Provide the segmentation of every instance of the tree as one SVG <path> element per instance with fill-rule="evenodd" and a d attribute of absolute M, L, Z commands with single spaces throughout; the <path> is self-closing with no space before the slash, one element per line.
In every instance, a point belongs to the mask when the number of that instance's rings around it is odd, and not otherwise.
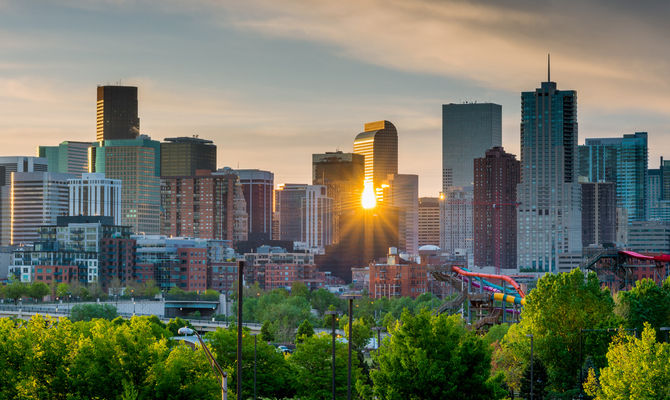
<path fill-rule="evenodd" d="M 272 330 L 270 321 L 265 321 L 262 325 L 260 333 L 261 337 L 261 340 L 267 343 L 269 343 L 275 340 L 273 331 Z"/>
<path fill-rule="evenodd" d="M 155 281 L 151 279 L 144 282 L 143 283 L 140 289 L 140 291 L 141 295 L 148 298 L 152 298 L 159 294 L 160 290 L 157 286 Z"/>
<path fill-rule="evenodd" d="M 646 278 L 636 282 L 634 287 L 628 291 L 622 291 L 617 294 L 617 305 L 614 311 L 626 321 L 626 327 L 635 329 L 641 333 L 644 322 L 647 322 L 660 333 L 659 327 L 670 325 L 670 289 L 666 286 L 660 287 L 651 279 Z"/>
<path fill-rule="evenodd" d="M 607 353 L 608 366 L 602 369 L 598 380 L 593 369 L 589 370 L 589 375 L 584 387 L 587 394 L 598 400 L 631 398 L 644 400 L 670 398 L 670 344 L 664 343 L 657 343 L 655 331 L 649 323 L 644 323 L 641 340 L 622 332 L 616 336 Z"/>
<path fill-rule="evenodd" d="M 532 390 L 533 394 L 533 399 L 541 400 L 545 398 L 545 393 L 548 380 L 547 370 L 542 362 L 538 359 L 534 358 L 532 363 L 533 367 L 533 378 L 532 376 L 533 386 Z M 531 387 L 530 389 L 531 377 L 531 373 L 530 362 L 525 371 L 521 379 L 520 394 L 524 399 L 530 399 Z"/>
<path fill-rule="evenodd" d="M 305 338 L 312 337 L 314 334 L 314 330 L 312 325 L 311 324 L 308 320 L 304 320 L 299 326 L 297 330 L 296 337 L 296 342 L 298 343 L 302 342 Z"/>
<path fill-rule="evenodd" d="M 18 299 L 22 297 L 27 294 L 27 286 L 19 281 L 15 280 L 5 287 L 5 296 L 10 299 L 14 300 L 15 303 L 17 303 Z"/>
<path fill-rule="evenodd" d="M 349 330 L 348 317 L 343 328 L 348 340 L 351 340 L 352 344 L 352 351 L 358 356 L 359 364 L 362 368 L 364 361 L 363 352 L 369 341 L 373 337 L 373 333 L 371 327 L 367 325 L 366 321 L 360 318 L 353 320 L 352 333 L 353 339 L 349 338 Z"/>
<path fill-rule="evenodd" d="M 88 321 L 101 318 L 111 321 L 118 316 L 117 310 L 114 306 L 107 304 L 79 304 L 72 307 L 70 314 L 70 318 L 73 322 L 80 321 Z"/>
<path fill-rule="evenodd" d="M 306 286 L 304 282 L 300 281 L 295 281 L 294 283 L 293 281 L 291 288 L 291 293 L 290 291 L 291 296 L 299 296 L 309 300 L 310 296 L 310 292 L 308 287 Z"/>
<path fill-rule="evenodd" d="M 320 288 L 311 293 L 310 299 L 311 307 L 315 309 L 322 315 L 331 305 L 335 307 L 335 309 L 342 309 L 342 300 L 327 290 L 322 288 Z"/>
<path fill-rule="evenodd" d="M 304 400 L 318 400 L 331 398 L 332 387 L 331 382 L 331 365 L 332 339 L 330 335 L 321 333 L 305 339 L 302 343 L 297 344 L 296 350 L 289 359 L 289 363 L 295 367 L 297 380 L 297 397 Z M 336 342 L 336 399 L 346 398 L 347 388 L 347 365 L 348 355 L 346 343 Z M 352 379 L 354 383 L 359 375 L 358 368 L 352 368 Z"/>
<path fill-rule="evenodd" d="M 569 273 L 547 274 L 538 281 L 537 287 L 528 294 L 521 318 L 521 322 L 511 327 L 505 336 L 494 358 L 495 366 L 506 373 L 508 385 L 516 390 L 520 389 L 520 371 L 525 371 L 529 358 L 529 333 L 534 335 L 534 354 L 546 367 L 549 378 L 549 389 L 554 397 L 569 397 L 578 393 L 579 381 L 579 371 L 586 356 L 591 356 L 598 367 L 604 366 L 608 340 L 607 332 L 595 331 L 619 326 L 621 321 L 613 314 L 614 302 L 608 290 L 602 289 L 595 273 L 591 272 L 586 277 L 581 270 L 575 269 Z"/>
<path fill-rule="evenodd" d="M 40 301 L 47 295 L 51 292 L 47 284 L 43 282 L 33 282 L 28 288 L 28 295 L 36 301 Z"/>
<path fill-rule="evenodd" d="M 466 329 L 463 320 L 458 316 L 434 316 L 425 309 L 414 315 L 404 310 L 399 322 L 390 328 L 390 337 L 381 348 L 379 356 L 372 354 L 379 367 L 371 372 L 374 395 L 380 398 L 393 400 L 398 399 L 492 399 L 500 395 L 499 382 L 490 380 L 491 352 L 489 347 L 482 339 Z"/>
<path fill-rule="evenodd" d="M 171 319 L 166 326 L 166 329 L 171 332 L 173 336 L 179 336 L 178 330 L 183 327 L 188 327 L 192 329 L 194 329 L 193 328 L 192 324 L 188 321 L 180 318 L 178 317 L 174 317 L 176 318 Z"/>
<path fill-rule="evenodd" d="M 67 295 L 71 293 L 71 290 L 70 285 L 64 282 L 60 282 L 56 287 L 56 296 L 61 298 L 65 298 Z"/>

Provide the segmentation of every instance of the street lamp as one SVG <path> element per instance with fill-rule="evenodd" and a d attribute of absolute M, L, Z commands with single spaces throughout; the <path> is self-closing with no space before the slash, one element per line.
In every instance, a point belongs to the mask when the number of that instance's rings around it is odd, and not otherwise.
<path fill-rule="evenodd" d="M 257 398 L 257 334 L 253 334 L 254 340 L 254 400 L 258 399 Z"/>
<path fill-rule="evenodd" d="M 215 359 L 197 331 L 187 327 L 183 327 L 178 329 L 178 334 L 186 336 L 193 334 L 195 334 L 199 341 L 205 353 L 209 360 L 211 365 L 215 372 L 218 372 L 221 377 L 222 400 L 227 400 L 227 373 L 223 371 Z"/>
<path fill-rule="evenodd" d="M 378 358 L 380 354 L 381 336 L 381 332 L 383 329 L 383 327 L 373 327 L 372 330 L 377 332 L 377 342 Z"/>
<path fill-rule="evenodd" d="M 244 261 L 238 261 L 238 291 L 237 295 L 238 299 L 238 309 L 237 318 L 238 320 L 237 329 L 237 398 L 242 400 L 242 335 L 243 313 L 243 275 Z"/>
<path fill-rule="evenodd" d="M 348 300 L 348 316 L 349 320 L 348 333 L 348 369 L 347 392 L 347 400 L 351 400 L 351 372 L 352 368 L 351 364 L 352 356 L 352 341 L 353 337 L 352 333 L 353 319 L 353 303 L 354 299 L 360 297 L 360 294 L 353 293 L 349 293 L 342 296 Z"/>
<path fill-rule="evenodd" d="M 338 312 L 329 310 L 324 313 L 327 315 L 331 315 L 332 317 L 332 375 L 332 400 L 335 400 L 336 387 L 335 386 L 335 358 L 336 346 L 335 348 L 336 332 L 335 323 L 337 318 Z"/>
<path fill-rule="evenodd" d="M 533 394 L 534 396 L 533 389 L 534 378 L 533 373 L 533 334 L 528 334 L 525 336 L 530 338 L 530 399 L 533 400 Z"/>

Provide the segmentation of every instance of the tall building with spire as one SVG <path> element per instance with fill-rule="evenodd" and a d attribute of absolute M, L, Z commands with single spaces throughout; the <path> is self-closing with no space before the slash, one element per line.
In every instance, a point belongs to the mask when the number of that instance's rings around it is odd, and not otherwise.
<path fill-rule="evenodd" d="M 573 90 L 558 90 L 556 83 L 551 81 L 548 62 L 548 80 L 534 91 L 521 92 L 521 182 L 517 187 L 517 197 L 519 204 L 517 219 L 518 232 L 517 237 L 517 269 L 544 272 L 557 272 L 559 255 L 569 253 L 576 254 L 582 251 L 581 224 L 581 192 L 577 177 L 578 158 L 577 153 L 578 126 L 577 121 L 577 93 Z"/>
<path fill-rule="evenodd" d="M 383 120 L 364 124 L 364 131 L 357 135 L 354 142 L 354 153 L 360 154 L 364 156 L 364 179 L 365 185 L 371 185 L 380 200 L 383 195 L 382 185 L 387 184 L 388 175 L 393 175 L 398 173 L 398 142 L 397 131 L 394 125 L 388 121 Z"/>

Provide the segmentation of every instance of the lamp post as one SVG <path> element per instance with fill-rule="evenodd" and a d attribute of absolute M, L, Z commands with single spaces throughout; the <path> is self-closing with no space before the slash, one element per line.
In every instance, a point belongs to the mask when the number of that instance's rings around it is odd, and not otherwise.
<path fill-rule="evenodd" d="M 237 294 L 238 306 L 237 319 L 238 321 L 237 328 L 237 398 L 242 400 L 242 335 L 243 313 L 243 275 L 244 261 L 238 261 L 238 289 Z"/>
<path fill-rule="evenodd" d="M 178 333 L 186 336 L 191 334 L 195 334 L 199 341 L 205 353 L 209 360 L 211 365 L 215 372 L 218 372 L 221 378 L 222 400 L 227 400 L 227 373 L 221 369 L 221 368 L 202 339 L 198 332 L 194 330 L 187 327 L 179 328 Z"/>
<path fill-rule="evenodd" d="M 348 317 L 349 321 L 348 330 L 348 368 L 347 391 L 347 400 L 351 400 L 351 382 L 352 360 L 352 346 L 353 332 L 352 328 L 353 324 L 353 303 L 354 299 L 360 297 L 360 294 L 353 293 L 349 293 L 342 296 L 348 300 Z"/>
<path fill-rule="evenodd" d="M 136 309 L 135 308 L 134 290 L 135 289 L 131 289 L 131 299 L 133 303 L 133 316 L 135 316 Z"/>
<path fill-rule="evenodd" d="M 533 336 L 532 334 L 528 334 L 525 336 L 530 338 L 530 399 L 533 400 L 534 395 L 533 390 L 534 377 L 533 374 Z"/>
<path fill-rule="evenodd" d="M 257 398 L 257 334 L 253 334 L 254 340 L 254 400 L 258 399 Z"/>
<path fill-rule="evenodd" d="M 336 338 L 335 323 L 338 315 L 337 311 L 326 311 L 325 314 L 332 316 L 332 363 L 331 361 L 332 367 L 332 400 L 335 400 L 336 387 L 335 386 L 335 354 L 336 350 L 335 343 Z"/>
<path fill-rule="evenodd" d="M 384 329 L 381 327 L 374 327 L 371 329 L 377 332 L 377 348 L 378 358 L 380 354 L 381 336 L 381 331 Z"/>

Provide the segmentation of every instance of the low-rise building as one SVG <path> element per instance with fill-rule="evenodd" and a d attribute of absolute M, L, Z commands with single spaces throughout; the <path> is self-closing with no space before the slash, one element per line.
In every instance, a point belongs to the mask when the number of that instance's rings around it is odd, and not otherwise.
<path fill-rule="evenodd" d="M 371 263 L 369 267 L 369 290 L 371 298 L 416 297 L 427 292 L 427 266 L 404 260 L 397 253 L 397 249 L 391 247 L 385 263 Z"/>

